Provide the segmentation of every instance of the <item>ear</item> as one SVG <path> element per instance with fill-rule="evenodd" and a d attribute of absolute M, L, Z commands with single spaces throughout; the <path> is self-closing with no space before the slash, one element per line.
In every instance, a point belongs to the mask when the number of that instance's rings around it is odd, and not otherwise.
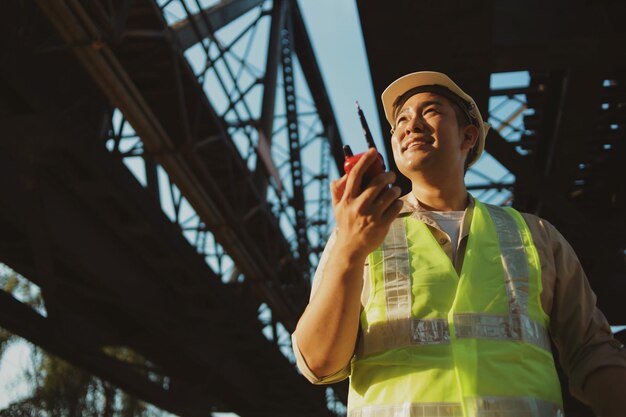
<path fill-rule="evenodd" d="M 468 125 L 464 127 L 462 132 L 463 138 L 462 149 L 466 149 L 468 150 L 472 148 L 476 145 L 478 139 L 479 133 L 479 128 L 472 124 L 468 124 Z"/>

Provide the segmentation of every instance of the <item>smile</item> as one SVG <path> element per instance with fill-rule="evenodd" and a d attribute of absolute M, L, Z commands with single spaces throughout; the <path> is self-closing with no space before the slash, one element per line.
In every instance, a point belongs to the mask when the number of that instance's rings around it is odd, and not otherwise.
<path fill-rule="evenodd" d="M 434 141 L 426 139 L 427 138 L 414 138 L 416 139 L 411 139 L 402 145 L 402 150 L 403 152 L 410 149 L 415 148 L 421 148 L 432 145 Z"/>

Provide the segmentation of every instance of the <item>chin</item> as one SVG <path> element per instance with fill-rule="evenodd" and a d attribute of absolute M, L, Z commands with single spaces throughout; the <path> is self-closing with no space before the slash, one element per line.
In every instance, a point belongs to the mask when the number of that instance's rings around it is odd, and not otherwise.
<path fill-rule="evenodd" d="M 405 153 L 404 157 L 401 159 L 400 163 L 396 162 L 401 172 L 405 171 L 409 172 L 418 171 L 426 167 L 431 158 L 428 158 L 428 154 L 421 154 L 413 152 L 409 154 Z"/>
<path fill-rule="evenodd" d="M 422 171 L 424 165 L 419 161 L 411 160 L 413 161 L 405 161 L 401 164 L 397 164 L 398 169 L 406 178 L 411 178 L 412 174 L 416 172 Z"/>

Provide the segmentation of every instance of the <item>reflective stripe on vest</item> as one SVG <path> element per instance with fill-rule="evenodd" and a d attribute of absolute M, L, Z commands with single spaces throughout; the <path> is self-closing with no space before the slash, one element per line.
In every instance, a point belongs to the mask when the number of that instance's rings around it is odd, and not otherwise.
<path fill-rule="evenodd" d="M 493 417 L 532 417 L 536 416 L 547 417 L 562 417 L 563 413 L 559 406 L 551 402 L 541 400 L 531 397 L 483 397 L 474 399 L 468 399 L 467 406 L 476 416 Z M 461 404 L 457 403 L 405 403 L 380 406 L 370 406 L 350 411 L 346 417 L 389 417 L 404 416 L 427 417 L 463 417 L 463 410 Z"/>
<path fill-rule="evenodd" d="M 350 417 L 462 416 L 467 417 L 562 416 L 559 382 L 554 366 L 547 329 L 549 320 L 541 306 L 541 272 L 539 259 L 527 226 L 520 214 L 511 209 L 489 206 L 476 202 L 462 270 L 458 273 L 426 225 L 417 218 L 400 218 L 393 222 L 383 244 L 369 257 L 370 294 L 361 318 L 362 335 L 352 366 L 348 412 Z"/>
<path fill-rule="evenodd" d="M 469 314 L 454 314 L 454 322 L 457 338 L 495 339 L 524 341 L 546 350 L 551 351 L 549 335 L 542 325 L 524 315 L 503 315 Z M 398 322 L 391 322 L 373 325 L 368 331 L 373 341 L 363 347 L 360 353 L 365 356 L 391 349 L 410 345 L 433 344 L 445 344 L 450 343 L 450 333 L 447 319 L 416 319 L 406 318 Z M 387 336 L 392 334 L 396 335 L 401 331 L 406 331 L 408 335 L 403 344 L 397 336 L 393 339 Z"/>
<path fill-rule="evenodd" d="M 514 219 L 503 208 L 490 205 L 485 205 L 491 216 L 496 228 L 496 231 L 502 255 L 502 262 L 505 274 L 505 287 L 508 293 L 509 307 L 509 311 L 511 315 L 526 315 L 528 302 L 528 281 L 529 275 L 527 254 L 516 223 Z"/>
<path fill-rule="evenodd" d="M 388 320 L 409 319 L 411 315 L 411 287 L 406 233 L 403 222 L 394 221 L 391 226 L 383 245 L 383 259 L 389 259 L 384 265 L 384 272 L 387 314 Z"/>

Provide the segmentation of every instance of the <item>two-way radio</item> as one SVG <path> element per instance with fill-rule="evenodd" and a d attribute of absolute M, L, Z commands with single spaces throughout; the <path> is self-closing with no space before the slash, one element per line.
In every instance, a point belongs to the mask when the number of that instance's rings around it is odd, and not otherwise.
<path fill-rule="evenodd" d="M 363 183 L 365 187 L 373 178 L 380 174 L 384 173 L 386 168 L 383 157 L 380 153 L 377 153 L 378 158 L 374 162 L 367 170 L 364 176 Z M 372 135 L 362 110 L 357 101 L 356 104 L 357 112 L 361 124 L 363 133 L 369 148 L 376 148 Z M 343 150 L 345 159 L 344 162 L 344 169 L 346 174 L 348 174 L 364 153 L 353 155 L 352 151 L 349 145 L 344 145 Z"/>

